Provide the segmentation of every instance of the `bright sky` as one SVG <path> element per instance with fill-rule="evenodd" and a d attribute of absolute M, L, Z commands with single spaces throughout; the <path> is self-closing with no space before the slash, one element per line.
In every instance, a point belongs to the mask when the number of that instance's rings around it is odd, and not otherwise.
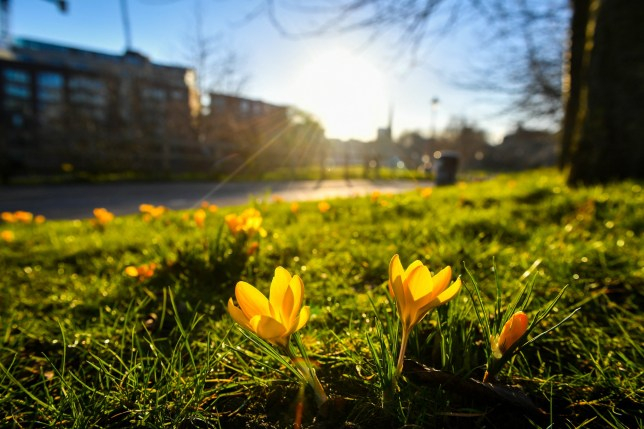
<path fill-rule="evenodd" d="M 390 108 L 393 112 L 393 131 L 395 136 L 414 129 L 428 135 L 433 125 L 440 131 L 454 117 L 465 118 L 488 131 L 492 140 L 498 140 L 504 132 L 514 130 L 517 119 L 499 116 L 501 105 L 480 93 L 469 92 L 449 84 L 451 79 L 467 62 L 467 54 L 477 45 L 465 34 L 451 34 L 426 44 L 420 61 L 413 67 L 408 66 L 409 60 L 398 54 L 395 43 L 382 38 L 370 44 L 368 32 L 307 38 L 295 40 L 283 38 L 263 15 L 250 21 L 243 19 L 264 0 L 201 0 L 202 20 L 206 34 L 224 33 L 227 42 L 237 50 L 244 59 L 243 68 L 251 77 L 242 94 L 270 103 L 294 105 L 310 112 L 321 120 L 329 138 L 374 140 L 378 127 L 387 126 Z M 125 40 L 119 0 L 68 0 L 68 13 L 62 14 L 51 0 L 10 0 L 10 27 L 12 35 L 116 54 L 124 52 Z M 194 26 L 195 0 L 127 0 L 134 49 L 148 56 L 155 62 L 188 65 L 185 53 L 186 36 Z M 441 102 L 432 116 L 431 100 L 435 97 Z"/>

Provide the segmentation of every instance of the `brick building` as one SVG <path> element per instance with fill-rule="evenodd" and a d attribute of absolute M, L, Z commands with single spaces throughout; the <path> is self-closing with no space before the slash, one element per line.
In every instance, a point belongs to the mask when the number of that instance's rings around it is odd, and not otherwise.
<path fill-rule="evenodd" d="M 276 166 L 280 166 L 289 155 L 287 141 L 289 137 L 286 132 L 291 123 L 289 107 L 271 104 L 261 101 L 230 95 L 215 93 L 209 93 L 210 102 L 207 110 L 201 118 L 201 136 L 206 152 L 212 157 L 213 163 L 209 170 L 222 173 L 229 173 L 246 163 L 249 167 L 262 172 Z"/>
<path fill-rule="evenodd" d="M 9 50 L 0 51 L 0 168 L 4 177 L 17 173 L 52 173 L 60 171 L 62 164 L 69 164 L 80 170 L 96 172 L 132 170 L 145 171 L 186 171 L 204 161 L 194 131 L 194 121 L 199 112 L 198 96 L 194 84 L 194 72 L 189 68 L 156 64 L 141 54 L 129 51 L 122 55 L 108 54 L 24 39 L 15 39 Z"/>

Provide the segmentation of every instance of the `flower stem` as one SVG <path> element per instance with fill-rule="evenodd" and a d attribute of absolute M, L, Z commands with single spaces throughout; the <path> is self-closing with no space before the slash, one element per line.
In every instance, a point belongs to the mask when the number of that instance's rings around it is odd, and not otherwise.
<path fill-rule="evenodd" d="M 402 338 L 401 343 L 401 347 L 399 353 L 396 369 L 396 377 L 398 377 L 402 372 L 403 367 L 404 363 L 404 358 L 409 337 L 409 333 L 408 330 L 403 328 Z"/>
<path fill-rule="evenodd" d="M 309 385 L 313 390 L 315 394 L 316 402 L 319 407 L 329 399 L 316 375 L 315 370 L 307 359 L 299 358 L 294 354 L 289 342 L 284 348 L 286 354 L 293 362 Z"/>

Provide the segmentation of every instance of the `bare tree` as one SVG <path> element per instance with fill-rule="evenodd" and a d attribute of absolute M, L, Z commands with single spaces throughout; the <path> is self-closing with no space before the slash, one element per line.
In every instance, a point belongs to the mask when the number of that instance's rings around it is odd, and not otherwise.
<path fill-rule="evenodd" d="M 561 112 L 559 76 L 564 83 L 563 92 L 565 103 L 563 127 L 562 165 L 570 167 L 569 182 L 574 183 L 604 182 L 621 177 L 644 177 L 644 123 L 641 119 L 644 115 L 644 79 L 639 72 L 644 66 L 644 3 L 625 0 L 563 0 L 541 1 L 517 0 L 512 2 L 497 0 L 311 0 L 304 6 L 293 0 L 266 0 L 266 13 L 278 29 L 288 36 L 322 34 L 329 31 L 350 31 L 358 29 L 371 29 L 375 37 L 395 33 L 413 52 L 430 37 L 449 31 L 474 18 L 488 20 L 492 34 L 500 40 L 507 40 L 520 55 L 512 66 L 501 71 L 520 96 L 514 100 L 520 108 L 557 115 Z M 293 33 L 282 24 L 280 17 L 282 11 L 318 16 L 315 26 L 306 21 L 311 30 Z M 547 39 L 554 34 L 561 34 L 562 29 L 569 29 L 565 73 L 561 74 L 561 43 Z M 557 31 L 547 30 L 546 25 L 556 23 Z M 491 73 L 493 83 L 505 82 Z M 518 39 L 523 39 L 523 44 L 513 45 Z M 498 91 L 507 85 L 498 85 Z"/>
<path fill-rule="evenodd" d="M 266 13 L 275 26 L 287 37 L 301 37 L 327 34 L 331 32 L 345 32 L 368 29 L 372 40 L 387 36 L 392 37 L 397 51 L 406 50 L 411 63 L 416 63 L 418 54 L 431 41 L 439 40 L 464 29 L 478 28 L 477 37 L 481 44 L 476 56 L 470 55 L 470 66 L 457 77 L 447 77 L 455 86 L 509 96 L 511 101 L 507 111 L 520 112 L 529 117 L 543 117 L 558 120 L 562 112 L 560 87 L 564 45 L 570 10 L 566 0 L 546 0 L 538 2 L 526 0 L 506 1 L 492 0 L 312 0 L 303 5 L 292 0 L 266 0 Z M 302 15 L 307 26 L 304 30 L 288 28 L 282 23 L 282 13 Z M 397 52 L 397 62 L 402 57 Z"/>
<path fill-rule="evenodd" d="M 225 36 L 221 33 L 208 33 L 204 28 L 203 18 L 205 15 L 203 5 L 197 0 L 189 26 L 190 30 L 186 32 L 183 43 L 184 56 L 196 71 L 196 85 L 202 96 L 206 96 L 210 92 L 220 92 L 232 95 L 241 95 L 250 78 L 249 74 L 243 70 L 243 58 L 226 40 Z"/>

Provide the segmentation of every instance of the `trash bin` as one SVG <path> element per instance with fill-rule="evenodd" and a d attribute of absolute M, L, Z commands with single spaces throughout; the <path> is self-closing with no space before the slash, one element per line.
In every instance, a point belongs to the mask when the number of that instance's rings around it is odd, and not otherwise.
<path fill-rule="evenodd" d="M 458 152 L 450 151 L 442 151 L 439 157 L 435 160 L 434 169 L 436 185 L 445 185 L 454 184 L 456 180 L 456 172 L 457 172 L 460 155 Z"/>

